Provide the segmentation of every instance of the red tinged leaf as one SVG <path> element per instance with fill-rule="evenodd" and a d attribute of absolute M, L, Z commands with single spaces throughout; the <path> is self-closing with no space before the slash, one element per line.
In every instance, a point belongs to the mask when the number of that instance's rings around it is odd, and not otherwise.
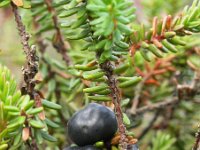
<path fill-rule="evenodd" d="M 83 84 L 89 87 L 91 85 L 91 81 L 85 80 L 82 79 Z"/>
<path fill-rule="evenodd" d="M 167 17 L 166 27 L 169 31 L 171 29 L 172 17 L 173 16 L 169 15 Z"/>
<path fill-rule="evenodd" d="M 144 91 L 142 92 L 146 97 L 150 97 L 151 95 L 148 91 Z"/>
<path fill-rule="evenodd" d="M 89 67 L 92 67 L 97 65 L 97 61 L 95 60 L 90 62 L 86 65 Z"/>
<path fill-rule="evenodd" d="M 157 27 L 158 21 L 158 17 L 154 17 L 153 21 L 153 25 L 151 26 L 153 26 L 153 30 L 152 37 L 155 37 L 157 33 Z"/>
<path fill-rule="evenodd" d="M 38 115 L 40 119 L 41 120 L 45 120 L 46 119 L 44 111 L 43 111 L 38 114 Z"/>
<path fill-rule="evenodd" d="M 23 128 L 22 135 L 22 137 L 23 141 L 27 141 L 29 139 L 30 135 L 30 130 L 27 126 L 26 128 Z"/>
<path fill-rule="evenodd" d="M 112 138 L 111 143 L 112 145 L 116 145 L 119 144 L 120 138 L 120 134 L 117 134 Z"/>
<path fill-rule="evenodd" d="M 168 62 L 165 63 L 160 66 L 163 68 L 165 68 L 170 67 L 172 64 Z"/>
<path fill-rule="evenodd" d="M 154 75 L 158 75 L 163 74 L 167 72 L 167 69 L 159 69 L 161 70 L 157 70 L 153 71 L 153 73 Z"/>
<path fill-rule="evenodd" d="M 135 54 L 136 50 L 135 45 L 133 45 L 131 46 L 129 51 L 131 56 L 133 57 Z"/>
<path fill-rule="evenodd" d="M 43 81 L 43 77 L 41 73 L 39 71 L 35 76 L 34 78 L 36 83 L 41 83 Z"/>
<path fill-rule="evenodd" d="M 162 63 L 162 60 L 160 59 L 158 59 L 155 64 L 154 69 L 154 70 L 159 68 Z"/>
<path fill-rule="evenodd" d="M 145 63 L 145 67 L 149 74 L 149 71 L 150 73 L 152 69 L 151 69 L 149 64 L 146 62 Z"/>
<path fill-rule="evenodd" d="M 146 75 L 137 67 L 135 68 L 137 73 L 141 76 L 144 77 Z"/>
<path fill-rule="evenodd" d="M 172 66 L 170 66 L 166 68 L 168 70 L 173 72 L 176 71 L 176 68 Z"/>
<path fill-rule="evenodd" d="M 161 42 L 160 43 L 158 39 L 153 39 L 153 42 L 156 47 L 160 49 L 164 46 L 162 45 Z"/>
<path fill-rule="evenodd" d="M 22 6 L 23 6 L 23 0 L 12 0 L 12 1 L 15 5 L 19 7 Z"/>
<path fill-rule="evenodd" d="M 162 24 L 162 26 L 161 35 L 164 36 L 164 33 L 166 29 L 167 20 L 167 16 L 166 16 L 163 21 Z"/>
<path fill-rule="evenodd" d="M 139 141 L 137 139 L 133 139 L 129 141 L 129 144 L 135 144 Z"/>
<path fill-rule="evenodd" d="M 154 79 L 149 79 L 144 83 L 147 84 L 152 84 L 158 86 L 161 84 L 156 80 Z"/>

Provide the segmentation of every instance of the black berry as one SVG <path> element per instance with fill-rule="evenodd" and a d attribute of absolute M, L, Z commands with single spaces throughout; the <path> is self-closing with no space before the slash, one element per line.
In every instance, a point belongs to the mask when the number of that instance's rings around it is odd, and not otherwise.
<path fill-rule="evenodd" d="M 108 108 L 99 104 L 95 103 L 92 103 L 88 105 L 88 106 L 74 114 L 68 123 L 68 132 L 69 136 L 73 142 L 80 146 L 89 145 L 91 145 L 97 142 L 102 140 L 106 141 L 112 138 L 117 130 L 117 121 L 114 112 L 112 111 Z"/>

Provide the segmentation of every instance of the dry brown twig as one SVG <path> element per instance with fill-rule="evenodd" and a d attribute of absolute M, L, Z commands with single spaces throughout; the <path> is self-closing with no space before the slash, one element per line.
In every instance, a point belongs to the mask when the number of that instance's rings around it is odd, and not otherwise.
<path fill-rule="evenodd" d="M 23 69 L 24 79 L 26 85 L 25 86 L 24 92 L 32 97 L 33 97 L 34 93 L 33 93 L 35 85 L 34 80 L 34 78 L 38 71 L 38 63 L 39 59 L 37 55 L 36 54 L 36 48 L 33 44 L 33 46 L 30 46 L 28 42 L 30 37 L 28 33 L 26 32 L 24 24 L 22 22 L 20 15 L 19 15 L 17 6 L 13 3 L 11 3 L 12 9 L 13 7 L 13 11 L 15 18 L 15 20 L 17 24 L 17 28 L 19 32 L 20 38 L 21 36 L 21 41 L 24 51 L 24 52 L 26 55 L 26 61 L 27 59 L 26 65 Z"/>
<path fill-rule="evenodd" d="M 29 34 L 26 32 L 24 24 L 22 22 L 21 17 L 18 11 L 18 8 L 12 1 L 11 4 L 14 16 L 15 16 L 15 20 L 17 24 L 17 28 L 19 32 L 20 38 L 21 36 L 21 41 L 24 51 L 24 52 L 26 55 L 26 66 L 23 68 L 23 72 L 25 85 L 22 89 L 22 93 L 30 95 L 30 97 L 34 99 L 35 101 L 35 105 L 36 107 L 40 107 L 41 105 L 41 99 L 38 93 L 34 90 L 36 84 L 34 78 L 38 71 L 38 62 L 39 60 L 36 54 L 36 47 L 34 46 L 30 46 L 29 43 Z M 35 140 L 31 134 L 30 135 L 31 139 L 32 139 L 30 144 L 28 140 L 27 144 L 29 145 L 30 149 L 37 150 L 39 150 L 38 146 L 35 141 Z M 40 106 L 37 105 L 40 103 Z M 37 98 L 37 99 L 34 98 L 38 97 Z M 43 117 L 44 119 L 44 116 Z"/>
<path fill-rule="evenodd" d="M 140 134 L 139 136 L 138 134 L 138 140 L 141 140 L 148 132 L 152 127 L 158 118 L 160 113 L 160 110 L 157 110 L 153 117 L 151 119 L 147 126 L 146 126 Z"/>

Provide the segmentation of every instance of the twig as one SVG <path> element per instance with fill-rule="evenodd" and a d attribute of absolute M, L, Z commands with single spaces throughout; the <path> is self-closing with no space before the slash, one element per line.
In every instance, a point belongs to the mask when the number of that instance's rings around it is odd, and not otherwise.
<path fill-rule="evenodd" d="M 160 110 L 158 110 L 154 115 L 153 117 L 147 126 L 138 137 L 138 140 L 142 139 L 148 132 L 154 124 L 158 117 L 160 113 Z"/>
<path fill-rule="evenodd" d="M 195 75 L 195 76 L 191 84 L 192 85 L 177 85 L 178 94 L 177 92 L 177 94 L 178 96 L 173 97 L 172 100 L 168 100 L 145 106 L 142 107 L 137 109 L 136 111 L 133 111 L 131 108 L 128 112 L 133 115 L 137 115 L 142 114 L 148 111 L 153 111 L 159 109 L 164 108 L 168 106 L 174 105 L 178 103 L 182 100 L 191 100 L 191 98 L 194 99 L 195 95 L 199 94 L 200 92 L 200 72 L 196 72 Z"/>
<path fill-rule="evenodd" d="M 52 4 L 51 0 L 44 0 L 45 4 L 47 5 L 48 11 L 52 14 L 52 18 L 56 32 L 55 37 L 53 43 L 54 48 L 58 51 L 57 52 L 61 54 L 63 59 L 67 65 L 68 67 L 71 63 L 71 60 L 67 53 L 68 51 L 68 50 L 63 39 L 63 37 L 59 27 L 58 19 L 56 13 L 55 9 L 53 8 L 51 2 Z"/>
<path fill-rule="evenodd" d="M 109 61 L 106 62 L 101 64 L 100 65 L 101 69 L 104 71 L 108 81 L 108 84 L 110 88 L 111 92 L 111 96 L 113 100 L 113 104 L 115 105 L 115 111 L 118 123 L 119 130 L 120 136 L 120 146 L 122 150 L 126 150 L 127 149 L 126 132 L 126 128 L 123 122 L 123 117 L 122 110 L 120 104 L 121 98 L 119 90 L 117 86 L 117 81 L 113 73 L 113 66 L 111 62 Z"/>
<path fill-rule="evenodd" d="M 149 78 L 152 74 L 147 74 L 149 75 L 145 77 L 142 81 L 142 83 L 141 81 L 135 89 L 135 93 L 134 91 L 135 95 L 133 99 L 132 107 L 131 108 L 131 112 L 135 112 L 139 103 L 140 98 L 141 94 L 142 91 L 145 83 Z"/>
<path fill-rule="evenodd" d="M 134 97 L 132 101 L 132 105 L 130 109 L 131 109 L 132 112 L 136 111 L 137 108 L 141 99 L 141 93 L 142 95 L 144 85 L 150 83 L 154 84 L 159 85 L 159 82 L 155 79 L 156 75 L 160 75 L 163 74 L 168 71 L 172 71 L 167 69 L 168 66 L 169 68 L 169 64 L 168 64 L 171 59 L 173 59 L 174 58 L 170 56 L 170 57 L 165 60 L 157 60 L 153 68 L 150 67 L 148 63 L 145 63 L 145 67 L 147 72 L 145 73 L 138 68 L 136 68 L 136 71 L 139 72 L 137 73 L 143 77 L 143 78 L 142 82 L 139 83 L 134 90 L 135 91 L 134 93 Z M 164 64 L 166 65 L 162 67 L 164 68 L 160 68 L 162 64 Z"/>
<path fill-rule="evenodd" d="M 148 105 L 137 109 L 135 112 L 134 114 L 134 112 L 130 112 L 131 114 L 136 115 L 140 115 L 146 112 L 151 111 L 152 111 L 164 108 L 168 106 L 174 105 L 178 103 L 179 101 L 179 100 L 176 96 L 174 99 L 160 102 L 153 104 Z"/>
<path fill-rule="evenodd" d="M 35 85 L 34 80 L 33 80 L 38 71 L 38 60 L 39 60 L 36 54 L 36 50 L 35 46 L 30 47 L 29 42 L 28 44 L 29 38 L 29 34 L 26 32 L 25 27 L 22 22 L 21 19 L 20 15 L 19 15 L 17 6 L 15 4 L 11 3 L 11 5 L 13 9 L 13 11 L 17 25 L 18 30 L 21 38 L 21 42 L 23 46 L 24 51 L 26 55 L 26 58 L 27 62 L 26 67 L 23 68 L 24 80 L 26 84 L 25 89 L 23 91 L 30 95 L 32 97 L 33 97 L 33 93 Z"/>
<path fill-rule="evenodd" d="M 26 57 L 27 63 L 25 68 L 24 66 L 23 72 L 25 84 L 26 84 L 24 88 L 23 86 L 22 92 L 23 94 L 27 94 L 30 95 L 31 98 L 34 98 L 34 96 L 37 92 L 34 90 L 35 86 L 35 83 L 34 78 L 38 71 L 38 58 L 36 54 L 36 50 L 35 46 L 30 47 L 29 43 L 29 36 L 25 29 L 24 23 L 23 25 L 17 6 L 12 2 L 11 3 L 12 9 L 14 14 L 16 23 L 17 23 L 17 28 L 19 32 L 19 34 L 21 38 L 21 42 L 23 46 L 24 51 L 26 55 Z M 29 142 L 29 144 L 33 150 L 39 150 L 37 143 L 36 144 L 35 140 L 31 134 L 32 141 L 31 139 L 31 145 Z"/>

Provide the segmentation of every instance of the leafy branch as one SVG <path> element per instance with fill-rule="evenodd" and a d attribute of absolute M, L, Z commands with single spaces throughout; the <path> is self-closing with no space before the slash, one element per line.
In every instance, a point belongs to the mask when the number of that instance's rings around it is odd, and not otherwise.
<path fill-rule="evenodd" d="M 199 92 L 200 77 L 198 72 L 197 72 L 195 77 L 191 85 L 178 85 L 177 87 L 178 93 L 176 97 L 172 97 L 174 98 L 171 100 L 166 100 L 153 104 L 152 104 L 136 109 L 136 111 L 130 111 L 132 110 L 128 111 L 134 115 L 137 115 L 142 114 L 149 111 L 152 111 L 160 109 L 165 108 L 168 106 L 172 105 L 176 105 L 176 104 L 180 103 L 181 100 L 191 100 L 192 97 L 194 100 L 195 94 L 196 96 Z"/>
<path fill-rule="evenodd" d="M 31 137 L 31 144 L 27 141 L 28 145 L 29 145 L 30 149 L 39 149 L 38 144 L 39 143 L 41 143 L 41 140 L 44 139 L 51 141 L 51 142 L 56 141 L 56 139 L 48 134 L 47 132 L 42 129 L 47 128 L 47 123 L 49 127 L 50 126 L 54 126 L 54 128 L 56 124 L 46 118 L 45 116 L 43 107 L 45 107 L 53 109 L 58 109 L 62 108 L 58 105 L 53 103 L 46 100 L 41 100 L 44 99 L 43 95 L 39 92 L 40 91 L 35 90 L 35 86 L 37 82 L 38 81 L 34 79 L 38 71 L 38 58 L 36 54 L 36 50 L 35 46 L 30 47 L 29 42 L 29 36 L 25 29 L 25 27 L 21 20 L 20 14 L 18 12 L 18 7 L 13 3 L 11 3 L 11 4 L 17 25 L 17 26 L 25 54 L 26 54 L 26 58 L 27 62 L 26 66 L 23 70 L 25 85 L 22 89 L 22 93 L 25 95 L 28 94 L 32 100 L 33 99 L 34 99 L 34 103 L 31 103 L 30 108 L 34 106 L 35 103 L 35 109 L 31 111 L 35 114 L 34 118 L 33 116 L 29 116 L 24 112 L 21 113 L 21 115 L 25 115 L 27 117 L 26 118 L 22 124 L 24 123 L 26 128 L 23 129 L 23 137 L 25 136 L 26 137 L 25 141 L 27 140 Z M 33 120 L 29 120 L 30 117 L 36 119 L 37 121 Z M 28 101 L 25 102 L 28 103 Z M 40 135 L 40 137 L 37 136 Z M 19 137 L 20 139 L 20 134 Z M 22 145 L 17 145 L 20 146 Z"/>
<path fill-rule="evenodd" d="M 134 23 L 136 13 L 133 3 L 128 0 L 61 0 L 57 1 L 49 0 L 39 0 L 31 2 L 32 16 L 29 20 L 36 30 L 35 37 L 35 43 L 39 45 L 40 59 L 40 73 L 39 70 L 39 61 L 36 51 L 36 47 L 29 44 L 29 36 L 21 19 L 18 8 L 31 8 L 25 4 L 31 4 L 26 0 L 4 0 L 0 2 L 0 7 L 11 4 L 24 51 L 26 58 L 26 64 L 23 69 L 24 81 L 24 86 L 21 90 L 22 94 L 16 89 L 16 81 L 12 78 L 8 69 L 0 65 L 0 149 L 4 149 L 11 148 L 12 144 L 14 149 L 39 149 L 47 144 L 41 145 L 45 140 L 52 142 L 58 141 L 48 133 L 60 138 L 58 143 L 53 145 L 57 148 L 61 148 L 66 141 L 63 132 L 67 128 L 66 124 L 71 115 L 82 106 L 94 101 L 103 105 L 110 106 L 115 112 L 118 123 L 118 131 L 115 136 L 107 141 L 100 142 L 102 147 L 115 147 L 124 150 L 136 145 L 137 139 L 126 129 L 138 126 L 129 117 L 135 120 L 140 117 L 140 115 L 150 111 L 156 111 L 148 125 L 141 132 L 138 138 L 141 139 L 153 126 L 158 117 L 162 115 L 168 125 L 169 120 L 174 119 L 171 112 L 175 112 L 174 106 L 179 105 L 183 101 L 199 102 L 194 98 L 200 93 L 199 56 L 200 52 L 192 43 L 188 44 L 194 36 L 190 36 L 200 32 L 200 4 L 199 0 L 195 0 L 191 6 L 186 6 L 182 13 L 174 18 L 169 15 L 160 19 L 156 17 L 153 18 L 152 26 L 149 30 L 143 25 L 139 25 Z M 172 146 L 174 139 L 166 134 L 158 133 L 152 143 L 152 148 L 156 150 L 161 148 L 166 149 Z M 178 75 L 180 67 L 182 72 L 189 71 L 191 77 L 194 71 L 196 75 L 191 84 L 177 84 L 174 89 L 170 81 Z M 48 57 L 53 54 L 47 52 L 47 47 L 49 51 L 53 46 L 57 51 L 64 61 L 64 65 L 55 59 Z M 199 134 L 193 147 L 197 149 L 199 141 Z M 169 110 L 170 107 L 170 112 L 165 114 L 159 112 Z M 49 109 L 58 110 L 58 112 L 50 111 L 44 109 Z M 157 57 L 154 62 L 150 62 L 154 56 Z M 56 123 L 52 121 L 47 118 L 55 118 Z M 68 48 L 65 40 L 69 41 L 70 45 Z M 51 130 L 51 128 L 59 128 L 58 131 Z M 178 91 L 172 96 L 173 90 Z M 127 113 L 122 113 L 128 108 Z M 169 53 L 177 53 L 170 56 Z M 41 91 L 45 91 L 45 97 Z M 70 139 L 66 143 L 71 144 Z M 187 48 L 187 52 L 182 50 Z M 161 99 L 163 101 L 154 102 Z M 136 1 L 138 5 L 142 4 Z M 98 141 L 95 145 L 99 145 Z"/>
<path fill-rule="evenodd" d="M 150 61 L 149 52 L 156 56 L 156 57 L 161 58 L 163 57 L 163 53 L 167 53 L 171 52 L 175 53 L 178 52 L 177 46 L 185 46 L 186 42 L 180 37 L 184 36 L 191 35 L 194 33 L 198 33 L 200 31 L 199 28 L 199 19 L 200 14 L 199 13 L 200 5 L 198 0 L 195 0 L 192 5 L 191 7 L 187 6 L 186 6 L 181 14 L 173 19 L 172 16 L 169 15 L 160 20 L 156 16 L 153 20 L 152 27 L 149 31 L 145 32 L 145 28 L 143 25 L 133 33 L 130 37 L 130 38 L 132 42 L 132 47 L 131 45 L 130 50 L 131 55 L 135 54 L 136 50 L 139 50 L 141 54 L 146 61 Z"/>
<path fill-rule="evenodd" d="M 109 87 L 111 91 L 111 96 L 113 100 L 113 104 L 115 105 L 115 109 L 116 115 L 118 120 L 119 132 L 121 136 L 121 140 L 120 143 L 122 148 L 126 149 L 127 145 L 126 144 L 126 128 L 124 124 L 123 123 L 123 117 L 122 110 L 120 105 L 121 99 L 120 92 L 117 86 L 117 81 L 113 74 L 113 67 L 111 63 L 111 62 L 107 61 L 109 62 L 106 62 L 100 65 L 102 69 L 105 73 L 106 77 L 107 75 L 108 83 Z"/>
<path fill-rule="evenodd" d="M 30 95 L 31 98 L 35 98 L 35 97 L 37 94 L 34 89 L 35 85 L 34 80 L 33 80 L 38 71 L 38 58 L 36 55 L 36 49 L 33 45 L 33 47 L 30 47 L 28 42 L 29 40 L 29 36 L 26 32 L 25 30 L 25 26 L 23 24 L 21 20 L 21 18 L 18 12 L 17 7 L 14 3 L 11 3 L 12 9 L 13 7 L 13 12 L 15 16 L 15 18 L 17 25 L 19 33 L 20 37 L 21 35 L 21 40 L 25 54 L 26 54 L 27 64 L 25 69 L 23 69 L 24 79 L 26 85 L 22 90 L 23 93 L 26 94 Z M 32 139 L 32 145 L 30 145 L 34 147 L 34 149 L 38 150 L 38 147 L 34 139 Z M 38 102 L 37 102 L 38 107 L 41 107 L 41 102 L 40 98 Z M 46 118 L 43 116 L 40 118 L 44 120 Z"/>
<path fill-rule="evenodd" d="M 56 32 L 56 34 L 54 36 L 53 43 L 52 41 L 54 48 L 56 48 L 59 53 L 60 53 L 63 58 L 64 62 L 65 61 L 67 66 L 68 66 L 72 63 L 71 62 L 70 58 L 67 53 L 68 51 L 65 43 L 63 39 L 61 31 L 59 27 L 58 19 L 56 14 L 56 10 L 53 8 L 51 2 L 52 4 L 51 0 L 46 0 L 44 1 L 47 6 L 47 8 L 49 12 L 50 13 L 52 14 L 52 18 L 53 22 Z"/>

